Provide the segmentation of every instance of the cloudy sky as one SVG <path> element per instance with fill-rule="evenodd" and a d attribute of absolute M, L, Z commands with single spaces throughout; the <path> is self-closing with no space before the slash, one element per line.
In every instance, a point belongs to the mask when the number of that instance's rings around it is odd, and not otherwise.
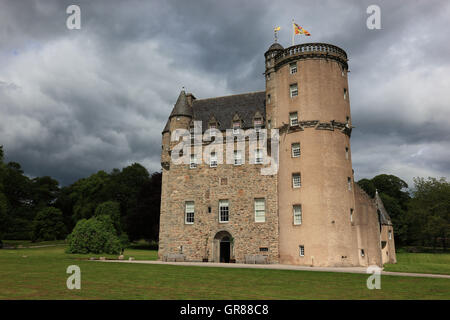
<path fill-rule="evenodd" d="M 387 173 L 396 175 L 411 183 L 414 176 L 450 177 L 450 48 L 449 33 L 450 1 L 363 1 L 359 0 L 285 1 L 118 1 L 0 0 L 0 145 L 4 145 L 8 161 L 20 162 L 29 177 L 49 175 L 66 185 L 102 169 L 121 168 L 134 162 L 142 163 L 150 172 L 159 170 L 161 131 L 182 87 L 202 98 L 264 89 L 264 53 L 273 41 L 273 26 L 282 26 L 279 37 L 282 45 L 289 46 L 291 39 L 290 22 L 293 18 L 313 35 L 309 38 L 297 38 L 297 43 L 309 41 L 333 43 L 346 50 L 350 59 L 349 89 L 354 129 L 352 137 L 352 153 L 356 179 Z M 381 9 L 381 30 L 369 30 L 366 26 L 366 7 L 376 3 Z M 66 26 L 66 9 L 72 3 L 81 7 L 81 30 L 69 30 Z"/>

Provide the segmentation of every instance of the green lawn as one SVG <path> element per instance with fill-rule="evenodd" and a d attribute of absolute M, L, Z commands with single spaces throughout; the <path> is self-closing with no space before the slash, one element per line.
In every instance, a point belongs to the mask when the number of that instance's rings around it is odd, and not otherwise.
<path fill-rule="evenodd" d="M 450 254 L 445 253 L 397 253 L 397 264 L 385 264 L 384 271 L 402 272 L 423 273 L 428 273 L 445 274 L 450 275 Z"/>
<path fill-rule="evenodd" d="M 38 242 L 33 242 L 29 240 L 3 240 L 3 245 L 6 247 L 14 247 L 18 248 L 23 247 L 31 247 L 49 245 L 65 245 L 65 240 L 46 241 Z"/>
<path fill-rule="evenodd" d="M 450 299 L 450 279 L 438 279 L 386 276 L 382 277 L 381 290 L 367 290 L 366 285 L 367 275 L 355 274 L 299 271 L 247 269 L 215 268 L 117 263 L 107 263 L 87 260 L 91 255 L 78 255 L 66 254 L 61 246 L 40 248 L 0 250 L 0 299 Z M 75 264 L 81 268 L 81 290 L 67 290 L 66 285 L 66 267 Z M 131 249 L 125 252 L 125 257 L 132 256 L 138 259 L 157 259 L 156 251 Z"/>

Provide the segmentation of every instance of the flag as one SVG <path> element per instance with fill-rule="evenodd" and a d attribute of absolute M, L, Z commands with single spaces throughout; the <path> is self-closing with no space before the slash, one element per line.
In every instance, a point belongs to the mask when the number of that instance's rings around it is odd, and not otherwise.
<path fill-rule="evenodd" d="M 279 27 L 276 27 L 275 26 L 274 31 L 278 31 L 282 28 Z"/>
<path fill-rule="evenodd" d="M 295 34 L 303 34 L 307 36 L 311 36 L 311 34 L 306 30 L 302 28 L 302 27 L 295 23 L 293 23 L 294 29 Z"/>

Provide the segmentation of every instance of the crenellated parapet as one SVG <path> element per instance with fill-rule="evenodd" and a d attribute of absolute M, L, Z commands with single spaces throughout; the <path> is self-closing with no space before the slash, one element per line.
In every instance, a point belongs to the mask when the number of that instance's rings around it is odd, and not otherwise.
<path fill-rule="evenodd" d="M 274 64 L 275 71 L 276 70 L 285 64 L 289 63 L 289 62 L 303 59 L 316 58 L 329 59 L 334 60 L 340 63 L 344 69 L 348 69 L 348 60 L 346 52 L 342 49 L 336 46 L 330 44 L 320 43 L 306 43 L 289 47 L 285 49 L 277 51 L 274 57 L 275 66 Z"/>

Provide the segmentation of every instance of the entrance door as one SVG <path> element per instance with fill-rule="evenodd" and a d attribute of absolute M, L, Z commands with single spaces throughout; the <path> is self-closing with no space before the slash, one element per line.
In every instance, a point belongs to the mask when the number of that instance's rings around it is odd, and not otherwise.
<path fill-rule="evenodd" d="M 223 237 L 220 241 L 220 262 L 229 263 L 230 261 L 230 248 L 231 250 L 230 243 L 230 239 L 227 237 Z"/>

